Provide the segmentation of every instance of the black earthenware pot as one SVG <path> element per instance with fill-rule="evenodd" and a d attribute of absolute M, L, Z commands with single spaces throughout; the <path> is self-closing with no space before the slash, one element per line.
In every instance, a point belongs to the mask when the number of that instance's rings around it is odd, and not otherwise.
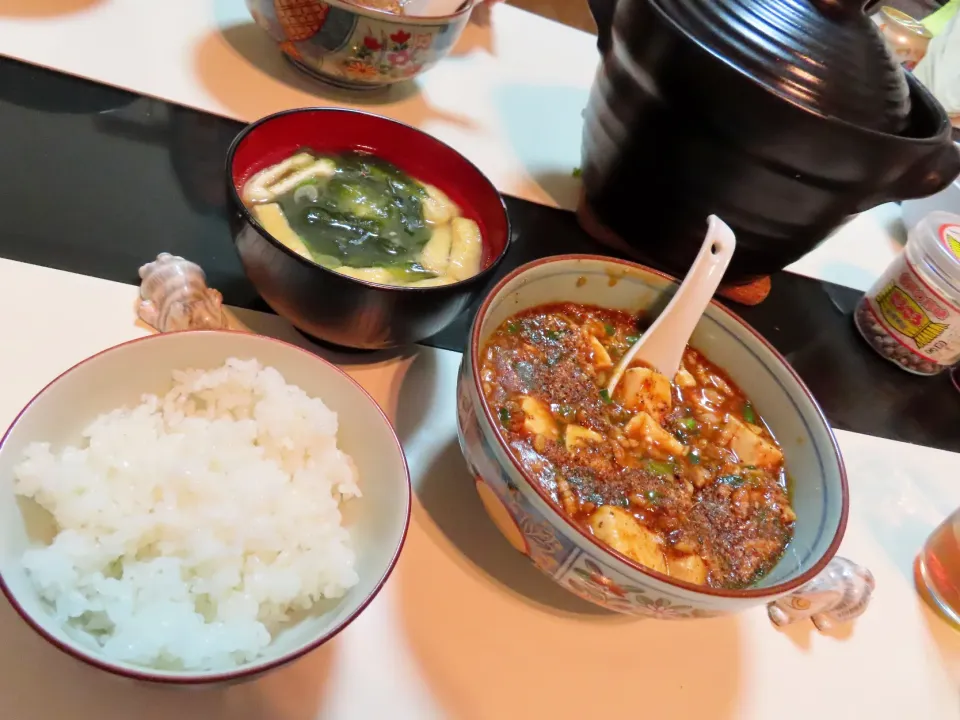
<path fill-rule="evenodd" d="M 851 215 L 885 202 L 927 196 L 947 186 L 960 172 L 960 157 L 952 143 L 949 117 L 930 93 L 891 59 L 861 0 L 619 0 L 613 13 L 611 0 L 591 0 L 600 30 L 600 46 L 604 56 L 585 115 L 581 222 L 595 237 L 676 275 L 684 274 L 698 251 L 710 213 L 720 215 L 737 233 L 738 248 L 728 272 L 730 281 L 743 282 L 777 271 L 808 253 Z"/>

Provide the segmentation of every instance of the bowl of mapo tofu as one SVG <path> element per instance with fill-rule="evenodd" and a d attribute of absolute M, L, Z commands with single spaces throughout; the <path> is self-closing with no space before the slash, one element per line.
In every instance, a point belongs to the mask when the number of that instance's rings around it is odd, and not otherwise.
<path fill-rule="evenodd" d="M 713 302 L 688 343 L 679 372 L 671 378 L 638 363 L 627 369 L 612 395 L 605 388 L 617 360 L 661 311 L 678 286 L 674 279 L 628 261 L 580 255 L 548 258 L 522 266 L 505 277 L 489 295 L 476 316 L 458 380 L 458 425 L 461 447 L 486 510 L 511 544 L 564 588 L 585 599 L 620 613 L 671 618 L 706 617 L 735 612 L 776 599 L 815 576 L 833 557 L 845 531 L 848 497 L 844 468 L 834 436 L 810 391 L 771 345 L 732 312 Z"/>

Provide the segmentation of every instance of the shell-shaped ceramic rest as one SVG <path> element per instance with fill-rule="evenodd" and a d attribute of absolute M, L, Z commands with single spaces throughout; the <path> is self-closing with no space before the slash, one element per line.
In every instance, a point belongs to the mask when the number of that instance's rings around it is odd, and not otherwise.
<path fill-rule="evenodd" d="M 138 316 L 146 323 L 160 332 L 206 329 L 227 329 L 248 330 L 222 306 L 222 296 L 218 291 L 207 286 L 204 272 L 200 266 L 182 257 L 162 252 L 155 260 L 142 266 L 139 270 L 141 280 Z"/>
<path fill-rule="evenodd" d="M 777 626 L 784 626 L 803 620 L 811 619 L 818 630 L 825 632 L 839 624 L 856 618 L 865 612 L 875 586 L 875 579 L 870 571 L 845 558 L 835 557 L 820 574 L 791 593 L 767 605 L 770 620 Z"/>

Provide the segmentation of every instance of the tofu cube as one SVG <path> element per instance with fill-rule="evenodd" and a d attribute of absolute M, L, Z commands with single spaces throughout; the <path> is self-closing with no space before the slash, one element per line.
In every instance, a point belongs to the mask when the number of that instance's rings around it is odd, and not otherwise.
<path fill-rule="evenodd" d="M 631 514 L 622 508 L 611 506 L 601 506 L 590 516 L 589 523 L 595 536 L 603 542 L 622 554 L 645 566 L 663 573 L 667 573 L 667 567 L 659 536 L 646 528 Z"/>
<path fill-rule="evenodd" d="M 696 386 L 696 381 L 692 374 L 687 369 L 681 365 L 675 377 L 674 381 L 679 387 L 688 388 Z"/>
<path fill-rule="evenodd" d="M 729 447 L 736 455 L 739 461 L 745 465 L 750 465 L 760 468 L 773 468 L 780 464 L 783 458 L 782 453 L 776 446 L 754 431 L 749 426 L 731 418 L 731 422 L 735 423 L 735 428 L 729 443 Z"/>
<path fill-rule="evenodd" d="M 705 584 L 707 577 L 707 569 L 701 557 L 693 554 L 676 557 L 671 557 L 667 559 L 668 572 L 670 576 L 688 582 L 695 584 Z"/>
<path fill-rule="evenodd" d="M 608 369 L 612 367 L 613 363 L 607 350 L 594 335 L 589 335 L 589 342 L 592 352 L 594 367 L 598 370 Z"/>
<path fill-rule="evenodd" d="M 640 412 L 631 419 L 624 428 L 626 434 L 630 437 L 639 441 L 651 450 L 662 450 L 665 455 L 676 457 L 686 455 L 686 447 L 674 436 L 666 430 L 647 412 Z"/>
<path fill-rule="evenodd" d="M 564 440 L 565 446 L 568 452 L 585 445 L 592 443 L 600 443 L 604 438 L 600 433 L 578 425 L 567 425 L 565 429 Z"/>
<path fill-rule="evenodd" d="M 559 435 L 559 431 L 548 407 L 542 402 L 530 396 L 524 396 L 519 400 L 525 416 L 524 423 L 524 429 L 532 435 L 543 435 L 551 439 L 556 439 Z"/>
<path fill-rule="evenodd" d="M 667 377 L 649 368 L 643 367 L 629 369 L 624 373 L 619 386 L 621 402 L 627 408 L 648 413 L 660 422 L 670 410 L 672 406 L 672 394 L 670 381 Z"/>

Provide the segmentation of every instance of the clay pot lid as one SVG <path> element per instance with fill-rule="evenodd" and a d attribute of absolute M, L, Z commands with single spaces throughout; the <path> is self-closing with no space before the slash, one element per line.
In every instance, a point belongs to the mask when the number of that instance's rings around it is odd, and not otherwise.
<path fill-rule="evenodd" d="M 864 128 L 897 135 L 906 128 L 910 111 L 909 91 L 904 72 L 891 56 L 878 29 L 865 13 L 878 0 L 650 0 L 651 4 L 694 41 L 748 77 L 782 97 L 825 117 L 834 117 Z"/>

